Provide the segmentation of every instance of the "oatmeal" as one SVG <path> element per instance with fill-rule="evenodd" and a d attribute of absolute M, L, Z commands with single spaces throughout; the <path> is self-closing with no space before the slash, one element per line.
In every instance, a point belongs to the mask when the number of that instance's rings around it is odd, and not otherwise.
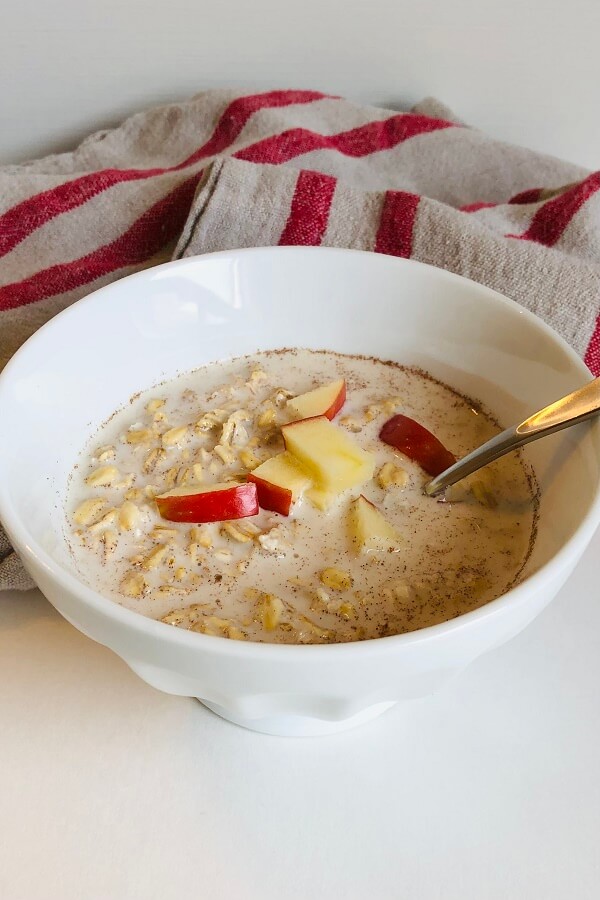
<path fill-rule="evenodd" d="M 536 510 L 534 483 L 519 454 L 510 454 L 451 489 L 443 503 L 423 495 L 423 486 L 430 476 L 397 438 L 399 426 L 412 418 L 435 436 L 435 459 L 459 458 L 498 432 L 498 426 L 481 408 L 421 371 L 373 359 L 304 350 L 281 350 L 208 365 L 135 397 L 103 426 L 83 453 L 71 478 L 67 512 L 73 558 L 83 578 L 104 595 L 129 609 L 176 626 L 232 639 L 292 643 L 353 641 L 411 631 L 456 617 L 499 596 L 517 580 L 534 542 Z"/>

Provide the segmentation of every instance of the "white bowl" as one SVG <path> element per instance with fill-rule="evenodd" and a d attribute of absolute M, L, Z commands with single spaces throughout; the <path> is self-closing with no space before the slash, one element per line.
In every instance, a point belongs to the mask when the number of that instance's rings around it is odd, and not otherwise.
<path fill-rule="evenodd" d="M 582 425 L 532 445 L 526 450 L 542 487 L 538 538 L 523 582 L 498 599 L 460 618 L 413 633 L 349 644 L 302 646 L 243 643 L 180 630 L 128 611 L 86 586 L 75 573 L 66 545 L 63 501 L 68 476 L 87 437 L 135 392 L 207 362 L 270 348 L 296 346 L 367 354 L 421 366 L 459 390 L 480 399 L 506 425 L 590 380 L 589 372 L 573 351 L 539 319 L 495 292 L 444 271 L 405 260 L 362 252 L 301 248 L 272 248 L 220 253 L 166 264 L 103 288 L 56 317 L 28 341 L 0 375 L 3 447 L 0 459 L 0 518 L 32 577 L 59 612 L 79 630 L 115 651 L 143 680 L 163 691 L 197 698 L 226 719 L 256 730 L 287 735 L 332 732 L 367 720 L 397 702 L 431 693 L 476 657 L 520 632 L 542 609 L 562 586 L 590 539 L 600 517 L 600 424 Z"/>

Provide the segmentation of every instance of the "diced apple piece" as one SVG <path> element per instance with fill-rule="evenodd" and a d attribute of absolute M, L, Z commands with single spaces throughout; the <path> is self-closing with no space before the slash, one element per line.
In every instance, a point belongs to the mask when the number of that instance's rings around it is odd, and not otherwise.
<path fill-rule="evenodd" d="M 198 486 L 178 487 L 155 498 L 160 515 L 169 521 L 204 523 L 237 519 L 255 515 L 259 512 L 256 484 L 250 483 L 234 484 L 230 482 Z"/>
<path fill-rule="evenodd" d="M 399 548 L 399 538 L 395 531 L 376 507 L 361 494 L 350 506 L 350 524 L 352 541 L 356 548 L 357 552 L 396 552 Z"/>
<path fill-rule="evenodd" d="M 287 403 L 287 410 L 294 417 L 294 421 L 323 415 L 331 421 L 343 406 L 346 399 L 346 382 L 342 379 L 322 386 L 291 399 Z"/>
<path fill-rule="evenodd" d="M 247 476 L 249 482 L 255 482 L 257 489 L 258 501 L 261 508 L 288 515 L 292 504 L 297 501 L 304 490 L 310 486 L 311 479 L 291 453 L 286 451 L 269 459 L 256 468 L 252 473 Z"/>
<path fill-rule="evenodd" d="M 315 481 L 315 486 L 327 492 L 339 493 L 349 488 L 360 485 L 372 477 L 375 463 L 372 455 L 359 448 L 346 433 L 323 416 L 301 420 L 282 426 L 282 432 L 286 447 L 306 468 Z"/>
<path fill-rule="evenodd" d="M 330 507 L 335 499 L 335 494 L 323 490 L 315 487 L 312 487 L 306 491 L 306 498 L 318 509 L 322 511 L 327 511 Z"/>
<path fill-rule="evenodd" d="M 427 429 L 414 420 L 406 416 L 398 414 L 389 419 L 382 427 L 379 435 L 382 440 L 416 462 L 430 475 L 435 477 L 456 462 L 456 457 Z"/>

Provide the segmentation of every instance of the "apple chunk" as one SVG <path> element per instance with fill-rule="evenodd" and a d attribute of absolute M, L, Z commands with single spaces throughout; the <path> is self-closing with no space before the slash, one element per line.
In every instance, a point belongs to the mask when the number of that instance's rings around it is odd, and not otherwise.
<path fill-rule="evenodd" d="M 306 492 L 306 498 L 318 509 L 322 511 L 328 511 L 332 504 L 336 498 L 336 494 L 325 491 L 321 488 L 311 487 Z"/>
<path fill-rule="evenodd" d="M 364 495 L 360 495 L 350 506 L 350 526 L 352 541 L 358 552 L 396 552 L 399 548 L 399 538 L 395 531 L 382 514 Z"/>
<path fill-rule="evenodd" d="M 324 416 L 331 421 L 342 407 L 346 399 L 346 381 L 342 379 L 327 384 L 288 400 L 286 407 L 289 413 L 294 417 L 294 421 L 319 416 Z"/>
<path fill-rule="evenodd" d="M 374 458 L 356 445 L 348 435 L 323 416 L 297 421 L 281 427 L 286 447 L 305 467 L 316 483 L 315 486 L 327 492 L 339 493 L 349 488 L 360 485 L 372 477 L 374 469 Z"/>
<path fill-rule="evenodd" d="M 160 515 L 169 521 L 204 523 L 237 519 L 255 515 L 259 512 L 256 485 L 251 483 L 235 484 L 230 482 L 199 486 L 176 488 L 155 498 Z"/>
<path fill-rule="evenodd" d="M 248 481 L 256 484 L 258 501 L 261 508 L 288 515 L 292 504 L 298 499 L 304 490 L 310 486 L 311 479 L 291 453 L 284 452 L 269 459 L 256 468 L 252 473 L 247 476 Z"/>
<path fill-rule="evenodd" d="M 380 433 L 380 439 L 420 465 L 428 474 L 434 477 L 442 472 L 456 462 L 456 457 L 427 429 L 419 423 L 409 417 L 398 414 L 389 419 L 382 427 Z"/>

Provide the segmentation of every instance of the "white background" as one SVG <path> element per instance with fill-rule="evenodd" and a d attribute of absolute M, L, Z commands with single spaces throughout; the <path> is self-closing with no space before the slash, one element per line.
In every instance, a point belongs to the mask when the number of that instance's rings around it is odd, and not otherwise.
<path fill-rule="evenodd" d="M 0 162 L 13 162 L 59 149 L 68 149 L 91 130 L 117 123 L 124 116 L 148 105 L 185 97 L 212 86 L 313 88 L 379 104 L 405 106 L 429 94 L 443 100 L 468 122 L 496 136 L 597 168 L 600 154 L 600 118 L 598 112 L 600 5 L 596 0 L 355 0 L 125 0 L 20 0 L 3 4 L 0 43 Z"/>

